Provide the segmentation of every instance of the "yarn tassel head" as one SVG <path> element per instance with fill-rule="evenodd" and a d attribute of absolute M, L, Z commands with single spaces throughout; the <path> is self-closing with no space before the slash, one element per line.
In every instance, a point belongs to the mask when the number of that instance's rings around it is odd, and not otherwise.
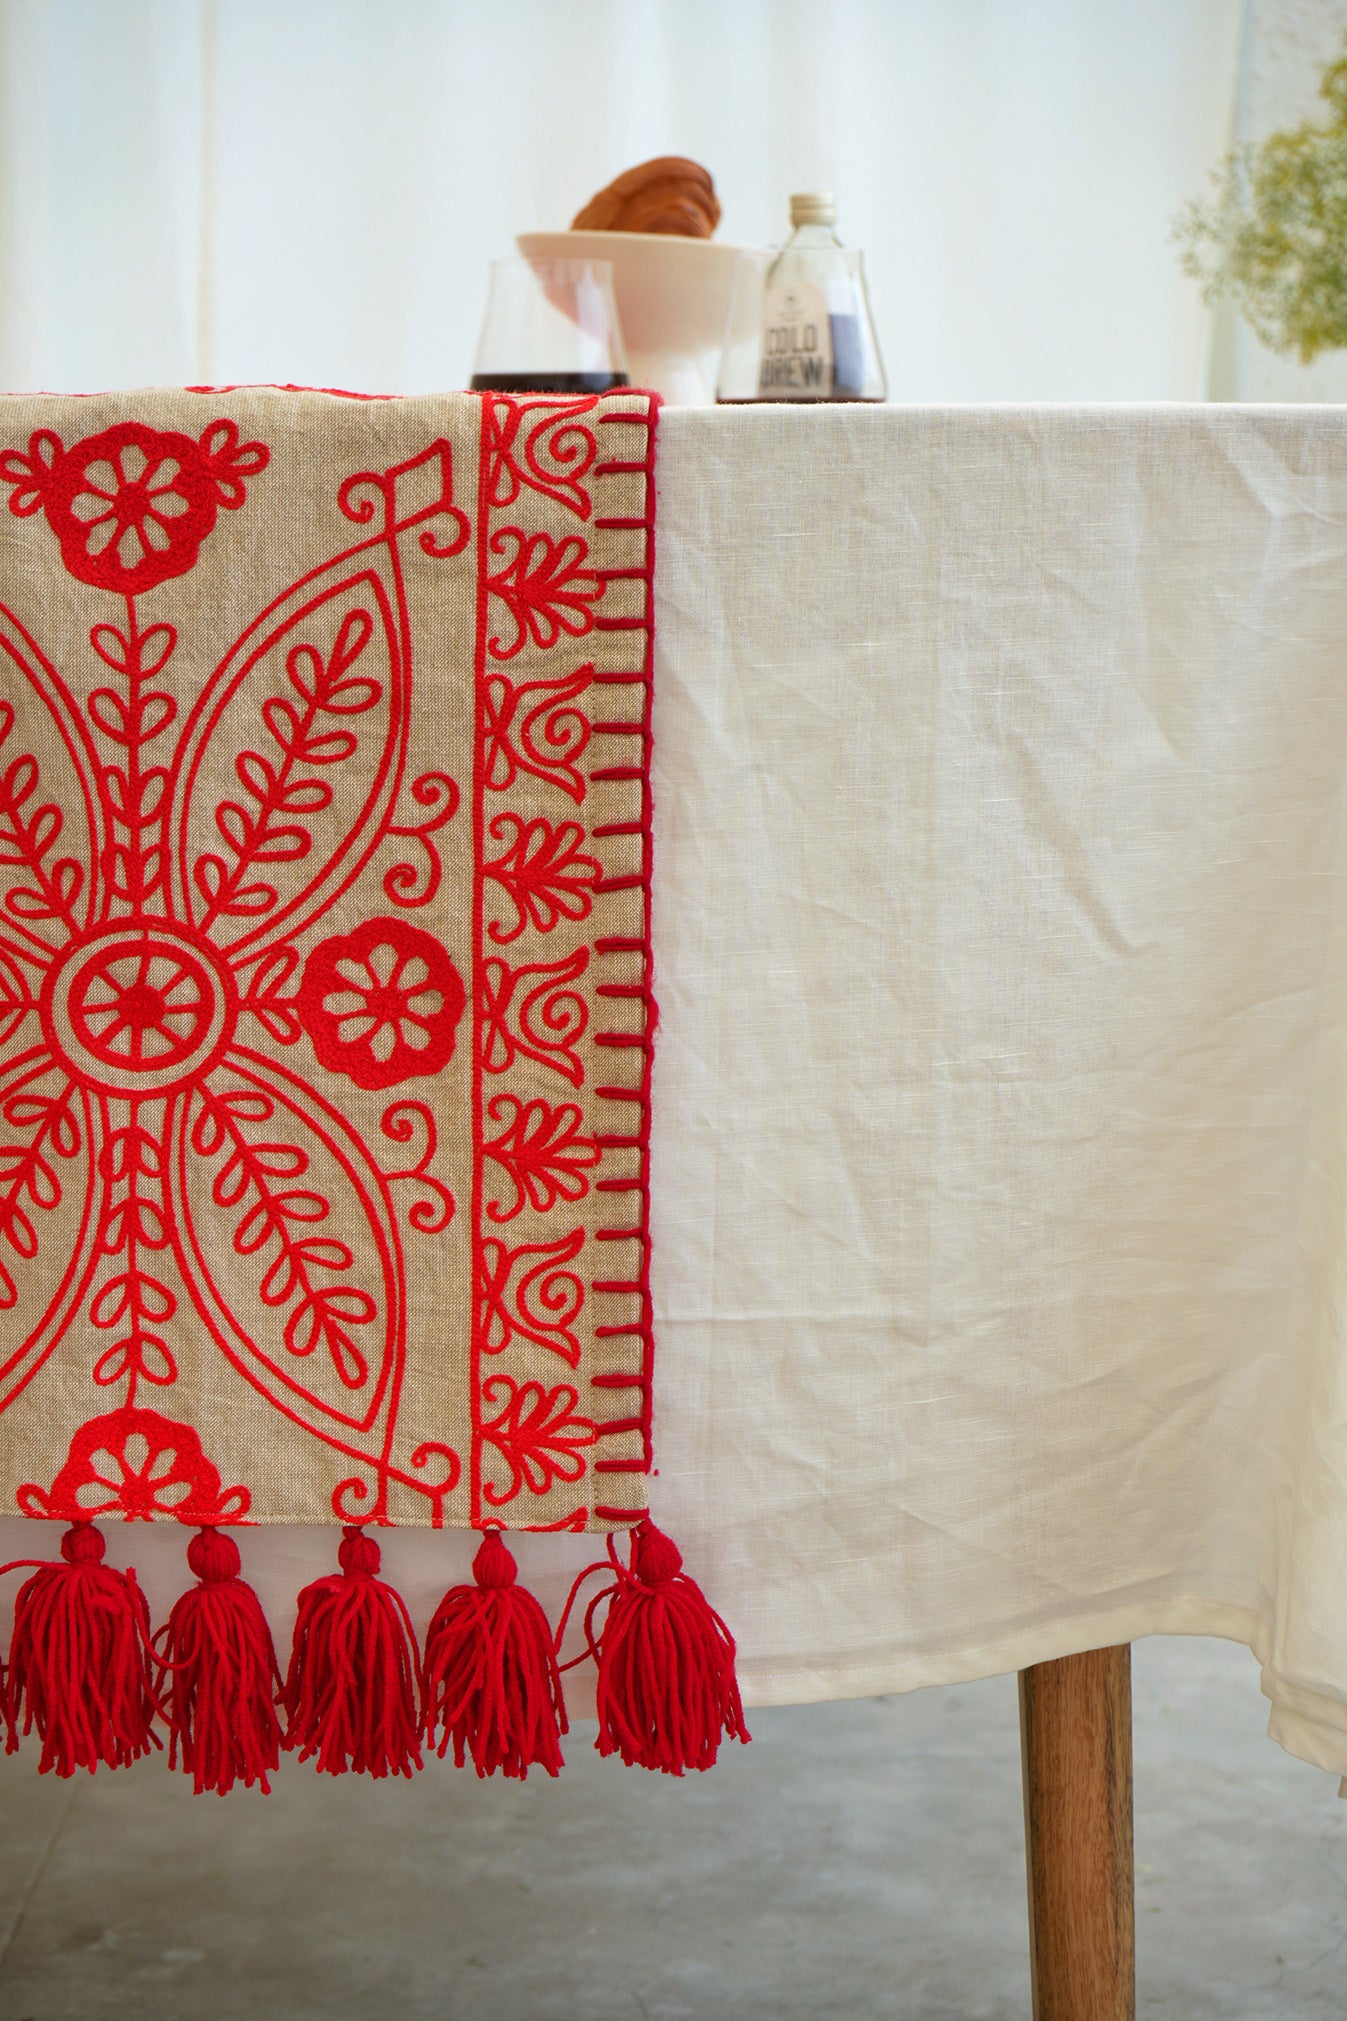
<path fill-rule="evenodd" d="M 584 1620 L 588 1651 L 597 1661 L 598 1752 L 618 1755 L 626 1763 L 680 1776 L 689 1769 L 703 1770 L 715 1764 L 722 1736 L 749 1741 L 735 1670 L 735 1642 L 723 1620 L 708 1603 L 699 1586 L 682 1569 L 682 1557 L 672 1540 L 646 1519 L 633 1532 L 630 1565 L 624 1565 L 609 1544 L 614 1581 L 591 1601 Z M 594 1626 L 598 1609 L 607 1601 L 607 1613 L 597 1637 Z"/>
<path fill-rule="evenodd" d="M 280 1678 L 270 1630 L 254 1589 L 239 1577 L 242 1562 L 234 1541 L 208 1525 L 189 1542 L 186 1558 L 199 1583 L 179 1598 L 158 1636 L 170 1738 L 170 1764 L 192 1774 L 195 1791 L 225 1794 L 238 1783 L 270 1791 L 269 1775 L 279 1766 L 280 1728 L 274 1701 Z"/>
<path fill-rule="evenodd" d="M 301 1591 L 291 1656 L 279 1700 L 287 1718 L 282 1745 L 326 1773 L 410 1774 L 421 1767 L 417 1689 L 419 1666 L 415 1637 L 406 1606 L 393 1587 L 377 1577 L 382 1555 L 374 1539 L 356 1526 L 347 1526 L 338 1554 L 342 1572 L 320 1578 Z"/>
<path fill-rule="evenodd" d="M 37 1732 L 42 1746 L 38 1771 L 68 1777 L 78 1768 L 123 1767 L 162 1745 L 152 1727 L 158 1707 L 150 1676 L 150 1626 L 146 1600 L 133 1571 L 118 1571 L 104 1564 L 105 1539 L 92 1522 L 78 1522 L 62 1536 L 60 1562 L 29 1561 L 36 1567 L 16 1597 L 6 1687 L 7 1752 L 17 1750 L 20 1733 Z"/>
<path fill-rule="evenodd" d="M 555 1776 L 563 1764 L 559 1741 L 567 1726 L 560 1676 L 547 1617 L 535 1597 L 517 1585 L 517 1565 L 497 1530 L 487 1531 L 473 1561 L 474 1584 L 456 1586 L 444 1596 L 426 1632 L 423 1668 L 423 1736 L 442 1758 L 452 1742 L 455 1762 L 460 1768 L 469 1756 L 481 1778 L 499 1771 L 522 1780 L 533 1765 Z"/>

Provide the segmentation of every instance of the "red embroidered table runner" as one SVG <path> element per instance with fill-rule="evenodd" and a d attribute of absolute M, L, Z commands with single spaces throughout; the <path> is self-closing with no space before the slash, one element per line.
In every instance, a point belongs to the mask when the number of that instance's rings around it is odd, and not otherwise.
<path fill-rule="evenodd" d="M 7 497 L 0 587 L 0 1502 L 71 1526 L 62 1568 L 37 1568 L 19 1610 L 6 1687 L 10 1726 L 37 1725 L 53 1767 L 136 1753 L 133 1699 L 205 1691 L 173 1634 L 140 1676 L 143 1602 L 123 1585 L 124 1642 L 110 1654 L 78 1593 L 113 1594 L 93 1520 L 166 1519 L 204 1527 L 198 1593 L 240 1588 L 224 1526 L 299 1520 L 346 1524 L 341 1573 L 307 1593 L 283 1705 L 294 1741 L 326 1766 L 407 1767 L 415 1741 L 388 1742 L 418 1683 L 430 1738 L 454 1662 L 480 1695 L 555 1695 L 550 1635 L 504 1648 L 528 1611 L 496 1540 L 458 1601 L 481 1631 L 429 1673 L 377 1571 L 371 1524 L 609 1530 L 641 1525 L 651 1462 L 647 1180 L 654 403 L 648 397 L 374 400 L 252 389 L 4 400 L 0 474 Z M 623 1606 L 657 1594 L 676 1613 L 692 1590 L 666 1540 L 641 1526 L 631 1566 L 615 1554 L 607 1639 Z M 714 1756 L 714 1740 L 621 1739 L 631 1691 L 608 1736 L 631 1758 L 673 1767 Z M 50 1675 L 55 1640 L 82 1635 L 84 1728 L 59 1740 L 73 1688 Z M 478 1766 L 556 1765 L 546 1746 L 478 1745 L 460 1717 Z M 341 1720 L 383 1722 L 381 1743 L 329 1731 L 343 1689 Z M 362 1605 L 368 1675 L 344 1676 Z M 174 1740 L 202 1753 L 188 1705 Z M 696 1668 L 665 1683 L 686 1704 Z"/>

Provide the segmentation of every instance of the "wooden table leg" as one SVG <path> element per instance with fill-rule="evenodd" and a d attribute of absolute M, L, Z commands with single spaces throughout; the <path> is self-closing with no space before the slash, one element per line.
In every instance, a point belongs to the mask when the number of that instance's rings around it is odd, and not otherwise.
<path fill-rule="evenodd" d="M 1130 1645 L 1124 1644 L 1033 1666 L 1020 1673 L 1021 1729 L 1034 2021 L 1135 2021 Z"/>

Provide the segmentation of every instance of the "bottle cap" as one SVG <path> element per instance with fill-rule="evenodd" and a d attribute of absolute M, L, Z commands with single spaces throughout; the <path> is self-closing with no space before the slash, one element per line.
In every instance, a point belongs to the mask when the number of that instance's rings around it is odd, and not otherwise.
<path fill-rule="evenodd" d="M 833 192 L 795 193 L 790 198 L 790 221 L 792 228 L 813 224 L 831 226 L 835 223 L 837 210 L 836 200 Z"/>

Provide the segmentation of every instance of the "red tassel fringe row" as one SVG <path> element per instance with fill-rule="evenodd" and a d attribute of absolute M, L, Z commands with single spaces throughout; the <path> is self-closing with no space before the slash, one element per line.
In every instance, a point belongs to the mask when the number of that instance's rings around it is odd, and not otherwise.
<path fill-rule="evenodd" d="M 597 1663 L 598 1750 L 672 1775 L 713 1765 L 723 1736 L 749 1740 L 734 1671 L 734 1638 L 686 1572 L 675 1545 L 646 1520 L 635 1527 L 627 1565 L 609 1540 L 607 1561 L 588 1568 L 574 1584 L 555 1640 L 538 1600 L 518 1585 L 516 1564 L 497 1529 L 485 1533 L 473 1563 L 474 1582 L 448 1591 L 429 1622 L 422 1654 L 407 1606 L 380 1576 L 381 1550 L 368 1531 L 348 1526 L 338 1551 L 339 1571 L 313 1582 L 300 1594 L 292 1650 L 282 1679 L 261 1602 L 243 1578 L 237 1545 L 213 1526 L 204 1526 L 188 1545 L 188 1564 L 197 1579 L 152 1638 L 147 1603 L 134 1573 L 106 1566 L 104 1537 L 89 1520 L 66 1530 L 59 1560 L 20 1560 L 0 1571 L 31 1570 L 16 1598 L 8 1664 L 0 1666 L 0 1712 L 10 1753 L 34 1730 L 41 1744 L 40 1773 L 125 1766 L 162 1745 L 156 1721 L 167 1730 L 170 1764 L 192 1775 L 195 1791 L 226 1794 L 238 1784 L 268 1791 L 283 1748 L 330 1774 L 409 1775 L 422 1766 L 422 1746 L 478 1772 L 524 1778 L 532 1766 L 556 1776 L 567 1726 L 560 1671 L 592 1657 Z M 556 1655 L 580 1587 L 597 1570 L 612 1575 L 584 1612 L 584 1654 L 561 1666 Z"/>

